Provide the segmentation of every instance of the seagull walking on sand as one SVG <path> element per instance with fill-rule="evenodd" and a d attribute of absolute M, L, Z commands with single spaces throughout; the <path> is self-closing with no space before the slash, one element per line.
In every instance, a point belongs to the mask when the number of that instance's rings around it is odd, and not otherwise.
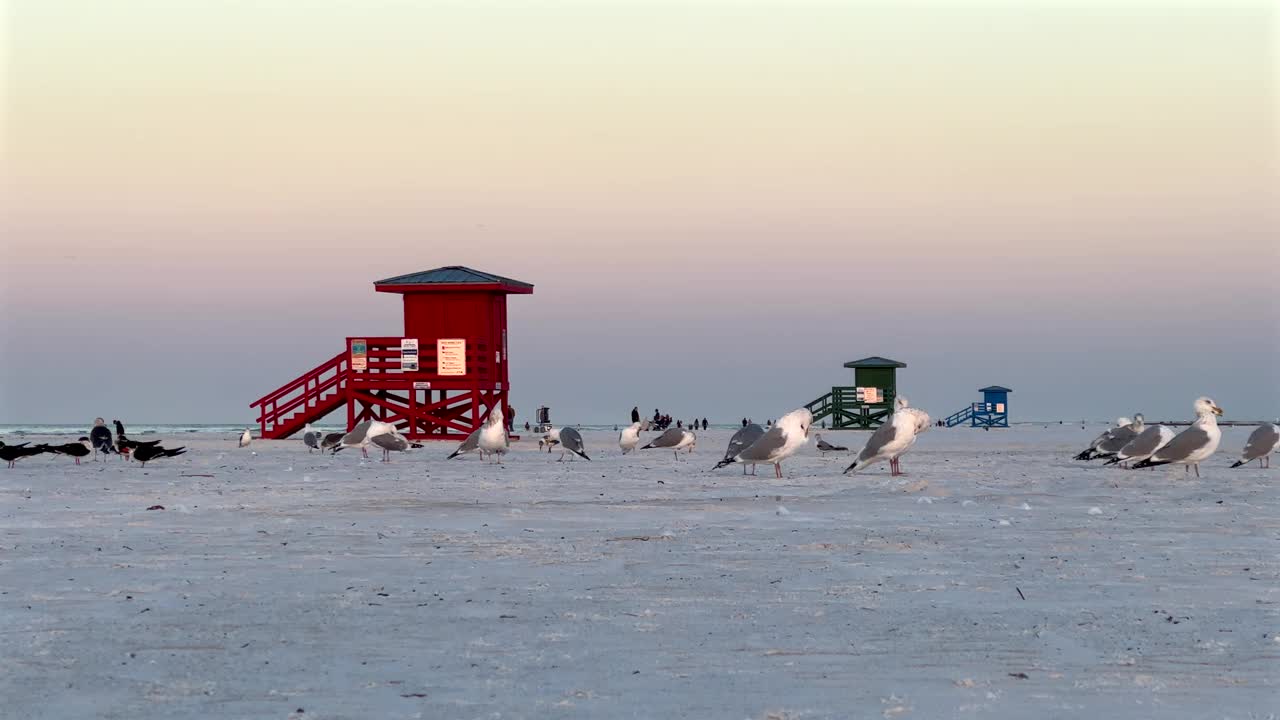
<path fill-rule="evenodd" d="M 502 409 L 499 405 L 491 413 L 481 426 L 472 432 L 447 459 L 452 459 L 460 455 L 478 451 L 482 460 L 487 453 L 500 455 L 506 453 L 509 445 L 509 439 L 506 433 Z"/>
<path fill-rule="evenodd" d="M 639 435 L 641 427 L 641 422 L 634 422 L 622 430 L 619 438 L 618 443 L 623 455 L 628 454 L 636 448 L 640 439 Z"/>
<path fill-rule="evenodd" d="M 776 478 L 782 478 L 781 463 L 808 442 L 809 433 L 812 423 L 812 413 L 803 407 L 784 415 L 770 428 L 750 445 L 734 456 L 730 462 L 740 462 L 744 464 L 774 464 Z"/>
<path fill-rule="evenodd" d="M 547 432 L 543 437 L 539 439 L 539 448 L 541 450 L 545 446 L 547 452 L 550 454 L 552 446 L 560 443 L 561 430 L 559 428 L 549 427 Z"/>
<path fill-rule="evenodd" d="M 1280 448 L 1280 424 L 1263 423 L 1250 434 L 1242 451 L 1241 458 L 1229 467 L 1236 468 L 1258 459 L 1261 467 L 1269 468 L 1270 454 Z"/>
<path fill-rule="evenodd" d="M 251 430 L 246 428 L 240 437 L 238 447 L 242 448 L 247 447 L 251 444 L 253 438 L 252 437 Z"/>
<path fill-rule="evenodd" d="M 1223 411 L 1211 398 L 1202 396 L 1192 404 L 1198 417 L 1191 425 L 1150 457 L 1133 465 L 1134 468 L 1151 467 L 1168 464 L 1181 464 L 1188 473 L 1193 466 L 1199 479 L 1199 463 L 1211 456 L 1217 449 L 1221 439 L 1221 431 L 1215 418 L 1222 415 Z"/>
<path fill-rule="evenodd" d="M 662 449 L 672 449 L 676 459 L 679 460 L 679 450 L 686 449 L 691 453 L 696 445 L 696 434 L 687 429 L 678 427 L 668 429 L 662 434 L 655 438 L 641 449 L 657 448 Z"/>
<path fill-rule="evenodd" d="M 1125 462 L 1140 462 L 1149 458 L 1171 441 L 1175 435 L 1173 430 L 1163 425 L 1148 426 L 1107 461 L 1107 465 Z"/>
<path fill-rule="evenodd" d="M 737 455 L 761 438 L 765 433 L 765 429 L 757 424 L 752 423 L 740 428 L 731 438 L 723 458 L 714 468 L 719 469 L 735 462 Z M 755 475 L 756 467 L 755 463 L 751 463 L 751 474 Z M 743 475 L 747 474 L 747 463 L 743 463 Z"/>
<path fill-rule="evenodd" d="M 303 439 L 304 443 L 309 449 L 309 454 L 315 450 L 320 449 L 321 433 L 312 429 L 309 422 L 304 429 Z"/>
<path fill-rule="evenodd" d="M 575 455 L 590 461 L 590 459 L 585 452 L 585 448 L 581 434 L 574 428 L 568 427 L 562 429 L 560 436 L 560 441 L 562 450 L 562 454 L 558 462 L 562 462 L 566 454 L 570 454 L 571 459 Z"/>
<path fill-rule="evenodd" d="M 890 460 L 891 476 L 899 476 L 903 474 L 900 466 L 900 458 L 915 442 L 919 434 L 930 427 L 930 418 L 926 412 L 910 407 L 906 396 L 899 395 L 895 400 L 895 413 L 877 429 L 860 452 L 858 457 L 844 472 L 845 474 L 884 460 Z"/>
<path fill-rule="evenodd" d="M 822 439 L 822 435 L 820 433 L 816 435 L 816 446 L 823 456 L 829 452 L 849 451 L 847 447 L 833 445 Z"/>

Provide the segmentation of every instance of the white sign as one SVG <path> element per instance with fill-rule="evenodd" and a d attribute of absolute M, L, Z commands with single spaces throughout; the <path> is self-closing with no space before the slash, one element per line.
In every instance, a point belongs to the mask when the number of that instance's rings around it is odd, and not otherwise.
<path fill-rule="evenodd" d="M 419 381 L 413 383 L 413 388 L 416 390 L 431 390 L 431 382 L 423 382 Z"/>
<path fill-rule="evenodd" d="M 419 368 L 419 355 L 418 340 L 414 338 L 401 338 L 401 370 L 408 372 L 416 372 Z"/>
<path fill-rule="evenodd" d="M 461 376 L 466 375 L 466 339 L 437 339 L 437 373 L 442 376 Z"/>
<path fill-rule="evenodd" d="M 1005 403 L 996 403 L 996 413 L 1005 413 Z"/>
<path fill-rule="evenodd" d="M 884 401 L 879 388 L 868 387 L 863 389 L 864 402 L 868 404 L 876 404 Z"/>

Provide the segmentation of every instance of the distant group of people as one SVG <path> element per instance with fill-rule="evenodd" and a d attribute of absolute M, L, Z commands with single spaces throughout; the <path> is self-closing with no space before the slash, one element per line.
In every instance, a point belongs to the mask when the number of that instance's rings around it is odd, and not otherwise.
<path fill-rule="evenodd" d="M 673 424 L 672 416 L 655 408 L 653 416 L 649 422 L 649 429 L 660 430 L 666 430 Z M 695 418 L 686 422 L 682 420 L 674 420 L 675 426 L 679 428 L 700 429 L 706 430 L 709 426 L 709 420 L 704 417 L 700 419 Z M 631 423 L 642 422 L 640 413 L 637 406 L 631 410 Z"/>
<path fill-rule="evenodd" d="M 754 424 L 754 420 L 744 417 L 741 421 L 741 426 L 744 428 L 751 424 Z M 768 419 L 766 423 L 765 427 L 768 428 L 772 427 L 773 423 L 773 419 Z"/>

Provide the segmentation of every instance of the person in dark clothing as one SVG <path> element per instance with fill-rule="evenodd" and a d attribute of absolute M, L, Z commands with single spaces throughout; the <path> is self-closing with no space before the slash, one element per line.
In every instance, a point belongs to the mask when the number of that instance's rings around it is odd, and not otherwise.
<path fill-rule="evenodd" d="M 125 429 L 121 421 L 116 418 L 113 422 L 115 426 L 116 430 L 116 435 L 118 439 L 123 439 L 125 436 Z"/>
<path fill-rule="evenodd" d="M 682 422 L 684 421 L 678 420 L 676 422 L 676 426 L 677 428 L 681 428 L 682 426 Z"/>
<path fill-rule="evenodd" d="M 702 428 L 705 432 L 708 429 L 709 425 L 708 420 L 704 417 L 702 420 Z"/>
<path fill-rule="evenodd" d="M 638 409 L 638 405 L 637 407 L 633 407 L 633 409 L 631 412 L 631 421 L 634 423 L 640 421 L 640 415 Z"/>
<path fill-rule="evenodd" d="M 743 428 L 747 427 L 748 423 L 747 419 L 744 417 L 741 422 Z"/>
<path fill-rule="evenodd" d="M 529 432 L 531 428 L 530 424 L 527 420 L 524 425 L 525 431 Z"/>

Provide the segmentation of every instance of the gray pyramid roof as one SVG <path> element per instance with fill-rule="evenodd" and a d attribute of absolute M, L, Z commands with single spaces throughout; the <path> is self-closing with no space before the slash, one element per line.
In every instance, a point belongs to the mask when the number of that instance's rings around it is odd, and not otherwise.
<path fill-rule="evenodd" d="M 906 363 L 878 356 L 873 356 L 861 359 L 844 363 L 844 367 L 849 368 L 903 368 L 907 367 Z"/>
<path fill-rule="evenodd" d="M 431 285 L 456 284 L 501 285 L 532 290 L 532 284 L 462 266 L 447 266 L 413 273 L 375 281 L 374 286 Z"/>

